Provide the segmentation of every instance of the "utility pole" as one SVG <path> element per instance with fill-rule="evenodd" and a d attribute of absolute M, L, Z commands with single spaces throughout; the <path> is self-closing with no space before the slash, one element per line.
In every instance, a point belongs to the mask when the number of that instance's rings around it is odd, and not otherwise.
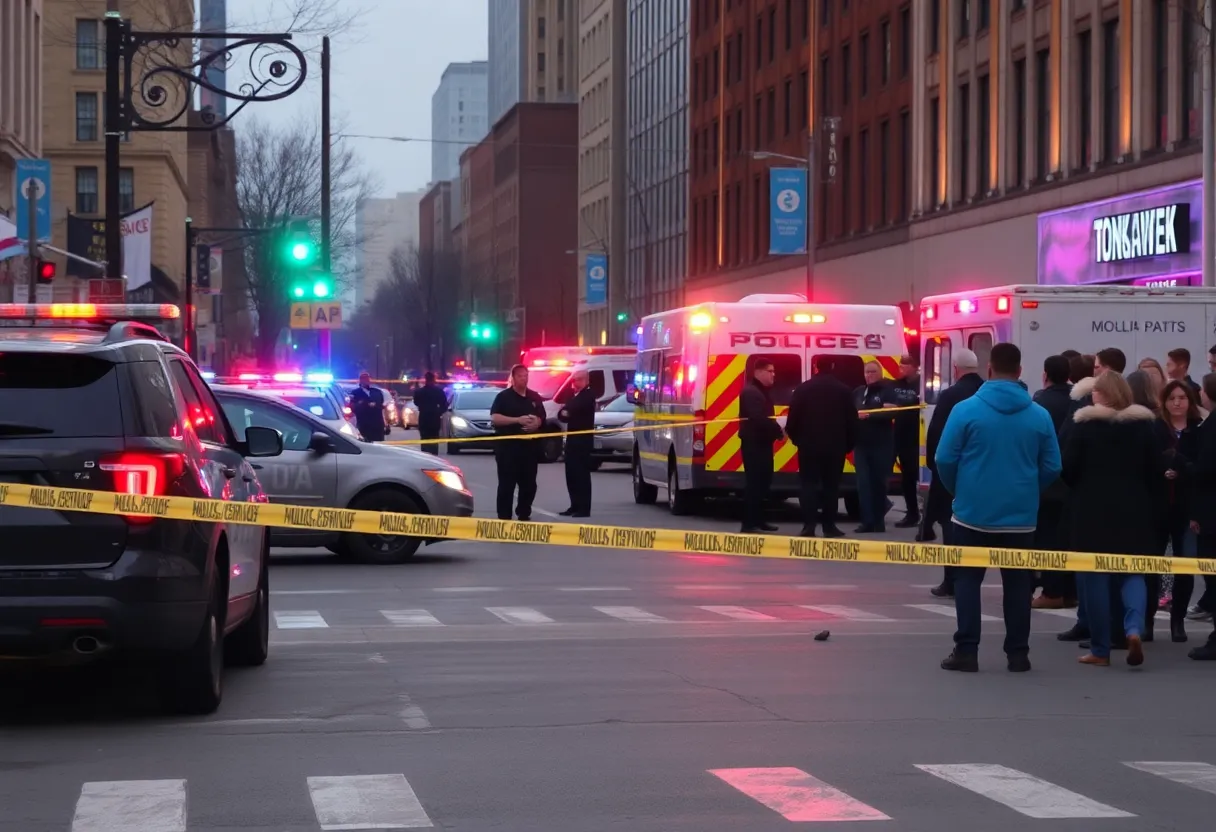
<path fill-rule="evenodd" d="M 183 321 L 183 348 L 189 357 L 194 361 L 195 324 L 193 288 L 194 278 L 193 270 L 194 252 L 194 235 L 191 217 L 187 217 L 185 221 L 185 238 L 186 244 L 184 281 L 185 297 L 185 307 Z"/>
<path fill-rule="evenodd" d="M 321 117 L 321 265 L 327 278 L 332 281 L 331 224 L 331 138 L 330 39 L 326 35 L 322 41 L 321 66 L 322 109 Z M 321 330 L 320 337 L 321 355 L 324 367 L 328 368 L 331 364 L 332 354 L 331 330 Z"/>
<path fill-rule="evenodd" d="M 124 25 L 118 7 L 118 0 L 107 0 L 104 24 L 106 40 L 105 147 L 105 231 L 106 277 L 112 280 L 121 280 L 123 276 L 121 222 L 121 197 L 119 188 L 122 108 L 120 77 Z"/>
<path fill-rule="evenodd" d="M 816 262 L 816 244 L 817 240 L 814 223 L 818 220 L 815 214 L 815 136 L 813 126 L 808 132 L 807 152 L 806 159 L 807 166 L 806 181 L 806 261 L 805 294 L 808 302 L 813 301 L 814 285 L 814 274 Z M 813 117 L 810 124 L 814 124 Z"/>
<path fill-rule="evenodd" d="M 28 293 L 28 304 L 37 304 L 37 283 L 38 243 L 36 206 L 38 197 L 38 188 L 35 181 L 31 181 L 27 186 L 28 224 L 27 230 L 28 278 L 29 282 Z"/>
<path fill-rule="evenodd" d="M 1213 0 L 1205 0 L 1203 10 L 1203 31 L 1206 38 L 1202 52 L 1203 81 L 1201 85 L 1203 130 L 1202 141 L 1203 208 L 1202 215 L 1202 277 L 1204 286 L 1216 286 L 1216 202 L 1216 161 L 1212 158 L 1216 151 L 1216 115 L 1213 98 L 1216 94 L 1216 50 L 1214 46 L 1216 35 L 1214 30 Z M 1195 49 L 1197 44 L 1187 44 L 1184 48 Z"/>

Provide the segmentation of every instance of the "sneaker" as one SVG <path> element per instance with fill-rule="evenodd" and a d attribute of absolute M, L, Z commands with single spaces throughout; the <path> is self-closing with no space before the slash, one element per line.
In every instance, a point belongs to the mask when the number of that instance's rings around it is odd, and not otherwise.
<path fill-rule="evenodd" d="M 978 672 L 978 661 L 976 655 L 960 654 L 956 649 L 940 663 L 941 668 L 950 671 L 967 672 L 971 673 Z"/>
<path fill-rule="evenodd" d="M 930 589 L 930 593 L 935 597 L 942 598 L 954 598 L 954 591 L 952 587 L 942 584 Z"/>

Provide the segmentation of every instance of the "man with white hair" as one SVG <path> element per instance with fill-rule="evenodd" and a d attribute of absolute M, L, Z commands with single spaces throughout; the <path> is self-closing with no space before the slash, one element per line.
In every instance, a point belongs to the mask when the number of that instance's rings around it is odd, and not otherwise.
<path fill-rule="evenodd" d="M 934 524 L 941 525 L 944 539 L 947 535 L 950 527 L 951 507 L 952 500 L 942 483 L 936 470 L 935 455 L 944 429 L 951 412 L 956 405 L 974 395 L 985 381 L 978 373 L 978 356 L 970 349 L 959 349 L 953 352 L 953 384 L 938 393 L 935 404 L 935 408 L 926 433 L 926 463 L 932 474 L 930 489 L 927 497 L 922 527 L 916 539 L 920 541 L 932 541 L 936 539 Z M 950 567 L 946 567 L 942 583 L 930 590 L 935 597 L 954 597 L 953 574 Z"/>

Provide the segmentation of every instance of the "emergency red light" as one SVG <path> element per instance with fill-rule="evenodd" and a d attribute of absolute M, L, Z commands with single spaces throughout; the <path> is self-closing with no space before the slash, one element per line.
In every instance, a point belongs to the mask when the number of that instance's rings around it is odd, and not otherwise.
<path fill-rule="evenodd" d="M 1021 307 L 1024 309 L 1037 309 L 1039 306 L 1039 302 L 1032 300 L 1023 300 L 1021 303 Z"/>
<path fill-rule="evenodd" d="M 258 381 L 262 379 L 262 376 L 260 374 L 252 373 L 243 373 L 238 376 L 238 381 Z"/>
<path fill-rule="evenodd" d="M 303 382 L 303 375 L 299 373 L 277 373 L 273 375 L 273 380 L 276 382 Z"/>
<path fill-rule="evenodd" d="M 1000 313 L 1006 313 L 1010 311 L 1011 305 L 1011 299 L 1007 296 L 1000 296 L 997 300 L 997 311 Z"/>
<path fill-rule="evenodd" d="M 929 321 L 935 320 L 937 316 L 937 310 L 936 306 L 930 305 L 922 308 L 922 316 L 924 320 Z"/>
<path fill-rule="evenodd" d="M 0 318 L 9 319 L 110 320 L 166 320 L 177 319 L 180 315 L 179 307 L 169 304 L 114 304 L 60 303 L 56 304 L 0 304 Z"/>
<path fill-rule="evenodd" d="M 959 301 L 956 305 L 956 312 L 963 314 L 969 314 L 976 311 L 976 303 L 971 300 L 964 299 Z"/>

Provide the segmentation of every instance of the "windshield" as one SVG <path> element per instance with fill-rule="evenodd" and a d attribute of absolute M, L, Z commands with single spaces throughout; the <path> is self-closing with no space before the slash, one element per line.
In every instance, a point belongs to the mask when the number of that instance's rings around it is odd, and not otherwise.
<path fill-rule="evenodd" d="M 546 371 L 536 370 L 529 373 L 528 387 L 537 393 L 544 399 L 552 399 L 571 374 L 567 371 L 553 370 Z"/>
<path fill-rule="evenodd" d="M 603 412 L 626 412 L 631 413 L 635 411 L 635 405 L 629 402 L 626 396 L 621 395 L 611 401 L 609 404 L 602 408 Z"/>
<path fill-rule="evenodd" d="M 490 410 L 494 400 L 500 391 L 496 389 L 492 390 L 478 390 L 458 392 L 455 397 L 454 405 L 455 409 L 476 410 Z"/>
<path fill-rule="evenodd" d="M 291 404 L 304 410 L 322 419 L 332 420 L 340 418 L 331 400 L 320 392 L 312 393 L 298 392 L 273 393 Z"/>

